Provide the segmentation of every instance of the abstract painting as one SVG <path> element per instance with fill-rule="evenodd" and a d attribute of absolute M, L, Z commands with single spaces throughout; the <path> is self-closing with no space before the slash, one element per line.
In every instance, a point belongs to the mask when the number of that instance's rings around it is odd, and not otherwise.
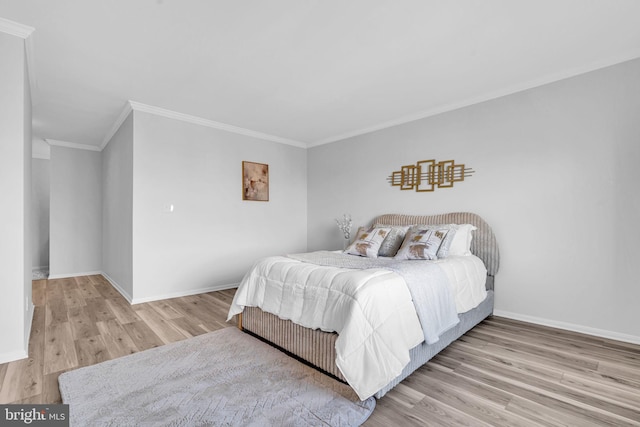
<path fill-rule="evenodd" d="M 243 200 L 256 201 L 269 201 L 269 166 L 265 164 L 243 161 L 242 164 L 242 172 Z"/>

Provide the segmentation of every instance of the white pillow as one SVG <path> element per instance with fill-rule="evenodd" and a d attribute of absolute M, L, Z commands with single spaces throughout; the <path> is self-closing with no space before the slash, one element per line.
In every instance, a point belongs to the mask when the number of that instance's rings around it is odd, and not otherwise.
<path fill-rule="evenodd" d="M 372 227 L 365 230 L 359 229 L 355 241 L 343 252 L 347 254 L 355 255 L 372 258 L 378 258 L 378 252 L 382 243 L 391 230 L 391 228 L 383 227 Z"/>
<path fill-rule="evenodd" d="M 471 224 L 459 224 L 455 234 L 449 247 L 449 255 L 465 256 L 472 255 L 470 248 L 471 243 L 472 239 L 472 232 L 478 228 Z"/>

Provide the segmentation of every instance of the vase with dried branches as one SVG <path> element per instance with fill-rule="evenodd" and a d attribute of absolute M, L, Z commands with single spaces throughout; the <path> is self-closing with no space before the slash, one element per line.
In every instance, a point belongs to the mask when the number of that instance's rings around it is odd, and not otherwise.
<path fill-rule="evenodd" d="M 338 227 L 343 234 L 344 238 L 343 243 L 343 250 L 346 249 L 349 242 L 352 224 L 352 220 L 350 214 L 343 214 L 343 217 L 341 219 L 337 218 L 335 220 Z"/>

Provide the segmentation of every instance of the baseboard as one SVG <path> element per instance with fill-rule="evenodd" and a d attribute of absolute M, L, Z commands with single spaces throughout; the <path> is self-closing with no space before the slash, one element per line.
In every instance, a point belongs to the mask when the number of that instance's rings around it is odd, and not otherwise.
<path fill-rule="evenodd" d="M 141 298 L 136 298 L 129 302 L 132 304 L 137 304 L 155 301 L 181 297 L 223 290 L 235 288 L 239 287 L 239 283 L 234 283 L 230 284 L 218 285 L 197 289 L 164 294 Z"/>
<path fill-rule="evenodd" d="M 101 274 L 118 292 L 131 304 L 132 304 L 132 296 L 127 293 L 118 283 L 107 274 L 105 272 L 101 272 L 97 274 Z"/>
<path fill-rule="evenodd" d="M 10 352 L 0 353 L 0 364 L 6 363 L 27 358 L 28 356 L 28 348 L 33 320 L 35 306 L 30 301 L 27 310 L 28 314 L 24 337 L 24 341 L 25 349 L 17 351 Z"/>
<path fill-rule="evenodd" d="M 235 288 L 239 287 L 239 283 L 226 284 L 222 285 L 216 285 L 204 288 L 197 289 L 150 296 L 142 298 L 135 298 L 127 292 L 112 278 L 107 273 L 100 271 L 83 273 L 59 275 L 50 275 L 48 279 L 55 279 L 93 275 L 102 275 L 131 305 L 167 299 L 187 296 Z"/>
<path fill-rule="evenodd" d="M 25 350 L 28 355 L 28 348 L 30 339 L 31 331 L 35 309 L 35 307 L 32 301 L 29 301 L 28 308 L 28 324 L 26 325 L 25 334 Z"/>
<path fill-rule="evenodd" d="M 72 273 L 56 274 L 49 274 L 48 280 L 55 279 L 70 278 L 82 276 L 100 275 L 103 272 L 99 271 L 91 271 L 89 272 Z"/>
<path fill-rule="evenodd" d="M 640 337 L 632 335 L 625 334 L 569 323 L 557 321 L 505 311 L 495 309 L 493 315 L 545 326 L 576 332 L 598 337 L 635 344 L 640 344 Z"/>
<path fill-rule="evenodd" d="M 2 353 L 0 353 L 0 364 L 2 364 L 18 360 L 24 359 L 28 357 L 28 353 L 26 351 L 22 350 L 21 351 L 17 351 Z"/>
<path fill-rule="evenodd" d="M 222 285 L 216 285 L 209 287 L 163 294 L 140 298 L 134 298 L 130 295 L 113 279 L 108 274 L 101 272 L 102 276 L 113 285 L 112 286 L 132 305 L 155 301 L 181 297 L 200 294 L 210 292 L 236 288 L 238 287 L 239 283 L 226 284 Z"/>

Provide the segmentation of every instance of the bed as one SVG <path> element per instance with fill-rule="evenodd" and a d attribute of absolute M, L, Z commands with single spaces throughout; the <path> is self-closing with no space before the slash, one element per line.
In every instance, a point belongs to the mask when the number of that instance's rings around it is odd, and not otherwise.
<path fill-rule="evenodd" d="M 499 249 L 491 227 L 478 215 L 473 213 L 448 213 L 438 215 L 420 216 L 389 214 L 376 217 L 371 225 L 360 229 L 356 238 L 369 235 L 365 231 L 384 229 L 387 236 L 390 231 L 404 230 L 402 246 L 393 250 L 398 254 L 403 251 L 409 258 L 424 254 L 408 253 L 404 241 L 416 235 L 416 230 L 458 230 L 452 233 L 444 231 L 438 244 L 444 256 L 427 262 L 413 260 L 396 262 L 393 257 L 344 255 L 341 251 L 320 251 L 309 254 L 295 254 L 284 257 L 271 257 L 258 261 L 247 274 L 237 291 L 228 316 L 239 314 L 239 328 L 280 348 L 327 373 L 349 384 L 363 400 L 372 395 L 379 398 L 443 349 L 493 312 L 494 279 L 499 267 Z M 444 251 L 445 239 L 463 236 L 462 226 L 468 231 L 467 253 L 461 254 L 458 237 L 454 254 L 451 239 L 451 255 Z M 455 280 L 475 283 L 475 292 L 456 284 L 455 292 L 434 292 L 445 281 L 452 290 Z M 435 307 L 423 307 L 425 300 L 439 301 Z M 316 300 L 323 301 L 317 308 L 312 305 Z M 285 289 L 287 280 L 294 284 Z M 422 286 L 425 281 L 429 281 L 430 287 Z M 353 252 L 356 245 L 355 241 L 350 247 Z M 416 320 L 420 332 L 416 332 Z"/>

